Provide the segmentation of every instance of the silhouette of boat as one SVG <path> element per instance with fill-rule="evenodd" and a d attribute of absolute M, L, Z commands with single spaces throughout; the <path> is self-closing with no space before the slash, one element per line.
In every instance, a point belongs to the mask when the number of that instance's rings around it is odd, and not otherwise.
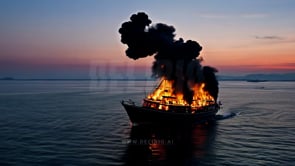
<path fill-rule="evenodd" d="M 185 124 L 196 124 L 203 123 L 211 121 L 216 121 L 215 116 L 217 112 L 220 108 L 220 104 L 213 102 L 209 105 L 198 108 L 193 108 L 189 106 L 178 105 L 168 104 L 163 104 L 157 101 L 153 101 L 148 99 L 144 99 L 144 103 L 143 106 L 137 106 L 132 100 L 126 101 L 121 101 L 121 103 L 124 107 L 128 115 L 131 122 L 138 124 L 174 124 L 178 125 Z M 160 110 L 159 108 L 166 108 Z"/>

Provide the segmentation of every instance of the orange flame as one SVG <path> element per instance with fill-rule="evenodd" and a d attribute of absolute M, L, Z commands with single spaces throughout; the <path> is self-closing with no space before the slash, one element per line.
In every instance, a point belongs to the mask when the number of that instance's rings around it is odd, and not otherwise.
<path fill-rule="evenodd" d="M 155 108 L 157 107 L 158 109 L 163 110 L 167 110 L 169 109 L 169 105 L 180 106 L 185 106 L 189 107 L 193 109 L 197 109 L 202 107 L 207 106 L 215 102 L 214 98 L 209 94 L 209 92 L 204 89 L 205 85 L 205 83 L 201 83 L 195 84 L 192 88 L 192 89 L 194 93 L 192 103 L 190 104 L 184 99 L 184 95 L 182 93 L 174 94 L 173 83 L 174 82 L 166 79 L 163 79 L 160 84 L 152 93 L 147 96 L 147 100 L 157 103 L 159 103 L 159 105 L 150 105 L 150 107 Z"/>

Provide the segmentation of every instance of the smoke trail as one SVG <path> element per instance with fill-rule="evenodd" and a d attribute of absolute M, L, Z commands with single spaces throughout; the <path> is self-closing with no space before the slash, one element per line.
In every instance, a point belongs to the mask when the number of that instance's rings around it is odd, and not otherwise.
<path fill-rule="evenodd" d="M 121 42 L 128 45 L 126 52 L 126 54 L 129 58 L 136 59 L 154 55 L 155 60 L 152 67 L 153 77 L 159 78 L 160 77 L 164 77 L 169 80 L 173 80 L 174 85 L 175 94 L 180 93 L 184 94 L 184 99 L 189 103 L 191 103 L 193 94 L 192 87 L 195 83 L 205 82 L 205 88 L 214 98 L 216 100 L 218 96 L 218 83 L 215 75 L 216 69 L 206 66 L 202 67 L 200 63 L 202 61 L 198 57 L 202 48 L 198 42 L 190 40 L 185 41 L 181 38 L 177 40 L 175 38 L 175 27 L 160 23 L 151 25 L 152 22 L 144 12 L 140 12 L 136 14 L 134 14 L 130 17 L 130 21 L 124 22 L 119 30 L 121 37 Z"/>

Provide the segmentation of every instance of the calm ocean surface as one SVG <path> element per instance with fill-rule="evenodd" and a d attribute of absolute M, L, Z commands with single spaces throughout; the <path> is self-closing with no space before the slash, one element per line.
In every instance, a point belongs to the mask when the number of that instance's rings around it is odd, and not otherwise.
<path fill-rule="evenodd" d="M 218 114 L 226 116 L 236 112 L 236 116 L 217 121 L 216 124 L 200 125 L 189 128 L 152 127 L 138 126 L 131 127 L 127 114 L 119 102 L 123 99 L 132 99 L 139 103 L 144 96 L 155 86 L 155 82 L 151 81 L 0 81 L 0 165 L 133 165 L 258 165 L 295 165 L 295 82 L 260 82 L 256 83 L 246 82 L 220 82 L 219 100 L 223 103 L 223 107 Z"/>

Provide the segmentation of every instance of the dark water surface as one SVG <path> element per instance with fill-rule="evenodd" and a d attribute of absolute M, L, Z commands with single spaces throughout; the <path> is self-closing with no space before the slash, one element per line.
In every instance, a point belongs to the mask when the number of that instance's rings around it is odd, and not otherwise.
<path fill-rule="evenodd" d="M 0 81 L 0 165 L 295 165 L 295 114 L 294 110 L 295 82 L 261 82 L 257 83 L 245 82 L 220 82 L 220 99 L 223 104 L 223 109 L 217 114 L 228 115 L 236 113 L 234 117 L 218 121 L 214 124 L 185 127 L 149 126 L 131 126 L 126 113 L 120 104 L 120 100 L 132 98 L 139 103 L 146 93 L 151 90 L 156 83 L 149 81 L 24 81 Z"/>

